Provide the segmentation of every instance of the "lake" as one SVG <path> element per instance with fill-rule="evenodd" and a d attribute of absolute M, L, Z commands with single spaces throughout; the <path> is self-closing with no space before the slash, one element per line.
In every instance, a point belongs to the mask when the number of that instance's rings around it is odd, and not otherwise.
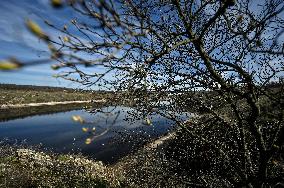
<path fill-rule="evenodd" d="M 43 115 L 35 115 L 18 119 L 0 122 L 0 139 L 12 143 L 17 142 L 19 143 L 24 142 L 25 145 L 32 146 L 39 146 L 43 149 L 59 153 L 79 153 L 108 164 L 114 163 L 119 159 L 142 145 L 149 140 L 160 136 L 166 133 L 174 127 L 173 122 L 163 117 L 156 115 L 150 117 L 152 125 L 148 125 L 144 119 L 127 119 L 129 113 L 135 114 L 136 113 L 132 108 L 122 106 L 114 107 L 111 106 L 102 108 L 103 112 L 97 111 L 97 109 L 87 110 L 82 109 Z M 79 117 L 85 121 L 82 123 L 73 121 L 71 117 Z M 86 141 L 91 143 L 86 145 Z"/>

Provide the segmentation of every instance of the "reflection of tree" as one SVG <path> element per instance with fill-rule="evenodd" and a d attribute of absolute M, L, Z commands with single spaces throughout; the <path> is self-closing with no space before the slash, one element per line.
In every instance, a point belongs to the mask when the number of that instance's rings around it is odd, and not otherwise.
<path fill-rule="evenodd" d="M 142 0 L 96 1 L 80 0 L 82 1 L 67 1 L 80 18 L 72 19 L 69 25 L 56 25 L 47 21 L 46 24 L 60 34 L 59 38 L 47 35 L 35 22 L 28 21 L 27 26 L 33 33 L 48 44 L 52 59 L 59 62 L 51 67 L 63 71 L 56 76 L 88 86 L 96 85 L 105 89 L 116 90 L 119 100 L 127 99 L 133 102 L 132 106 L 140 111 L 146 118 L 148 114 L 154 113 L 163 105 L 163 110 L 161 114 L 175 121 L 190 138 L 189 142 L 193 145 L 187 150 L 206 154 L 215 165 L 211 170 L 215 177 L 208 183 L 200 182 L 208 187 L 212 181 L 222 178 L 222 182 L 218 180 L 222 186 L 248 186 L 261 187 L 279 180 L 283 171 L 275 161 L 280 160 L 279 154 L 283 149 L 284 132 L 283 119 L 283 49 L 283 18 L 284 6 L 283 1 L 273 0 L 260 2 L 256 1 L 232 0 L 204 0 L 200 1 L 184 0 L 167 0 L 163 1 L 153 0 L 146 1 Z M 190 127 L 175 116 L 182 112 L 193 112 L 204 115 L 196 122 L 192 122 Z M 2 63 L 1 69 L 11 69 L 18 68 L 25 65 L 18 61 L 13 60 Z M 205 172 L 201 169 L 198 175 L 203 177 Z M 56 7 L 63 6 L 62 1 L 58 1 Z M 271 82 L 276 82 L 277 87 L 272 87 Z M 89 67 L 92 71 L 88 71 L 81 66 Z M 167 106 L 161 103 L 168 101 Z"/>
<path fill-rule="evenodd" d="M 94 108 L 90 109 L 87 110 L 87 111 L 95 116 L 95 120 L 93 121 L 87 121 L 81 117 L 82 116 L 76 115 L 72 116 L 73 121 L 81 123 L 83 125 L 82 130 L 82 131 L 90 134 L 89 139 L 88 137 L 85 141 L 86 144 L 90 144 L 92 142 L 96 139 L 103 136 L 109 132 L 115 124 L 120 114 L 120 111 L 114 112 L 116 108 L 112 108 L 111 110 L 103 110 L 103 108 L 100 109 Z M 96 116 L 101 116 L 106 120 L 106 124 L 108 124 L 108 126 L 97 125 Z M 110 119 L 113 119 L 111 123 L 107 121 Z M 98 132 L 98 129 L 103 131 Z"/>

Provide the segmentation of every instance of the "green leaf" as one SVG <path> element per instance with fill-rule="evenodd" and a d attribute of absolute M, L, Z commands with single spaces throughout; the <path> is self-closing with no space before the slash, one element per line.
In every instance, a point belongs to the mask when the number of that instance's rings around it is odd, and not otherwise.
<path fill-rule="evenodd" d="M 87 145 L 91 143 L 92 141 L 92 139 L 88 138 L 85 140 L 85 144 L 87 144 Z"/>
<path fill-rule="evenodd" d="M 14 70 L 20 68 L 22 65 L 18 62 L 16 60 L 12 60 L 13 59 L 9 60 L 6 60 L 0 61 L 0 70 Z"/>
<path fill-rule="evenodd" d="M 78 115 L 74 115 L 73 117 L 72 115 L 72 120 L 76 122 L 84 123 L 84 119 L 80 116 Z"/>
<path fill-rule="evenodd" d="M 52 67 L 51 68 L 54 70 L 58 70 L 60 67 L 60 65 L 54 64 L 50 66 Z"/>
<path fill-rule="evenodd" d="M 63 4 L 62 0 L 50 0 L 51 4 L 54 8 L 62 8 Z"/>
<path fill-rule="evenodd" d="M 44 39 L 46 41 L 50 40 L 49 39 L 48 35 L 43 32 L 41 28 L 38 24 L 31 20 L 27 20 L 26 23 L 27 28 L 32 32 L 30 33 L 32 33 L 38 37 Z"/>
<path fill-rule="evenodd" d="M 149 126 L 152 125 L 152 123 L 150 119 L 148 118 L 145 119 L 145 120 L 148 126 L 149 124 Z"/>

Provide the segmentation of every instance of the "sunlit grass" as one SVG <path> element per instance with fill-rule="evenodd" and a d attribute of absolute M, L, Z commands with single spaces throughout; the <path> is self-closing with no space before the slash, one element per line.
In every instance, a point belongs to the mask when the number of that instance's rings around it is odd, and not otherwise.
<path fill-rule="evenodd" d="M 67 155 L 48 154 L 30 149 L 19 149 L 8 146 L 0 146 L 0 187 L 120 187 L 119 180 L 111 174 L 114 174 L 101 162 L 92 160 L 82 156 L 71 155 Z"/>

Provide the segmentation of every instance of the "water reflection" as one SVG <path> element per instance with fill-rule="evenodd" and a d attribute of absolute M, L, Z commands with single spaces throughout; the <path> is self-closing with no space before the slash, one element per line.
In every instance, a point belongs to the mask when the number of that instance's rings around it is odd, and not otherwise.
<path fill-rule="evenodd" d="M 121 107 L 108 107 L 102 108 L 102 112 L 93 110 L 91 114 L 85 110 L 77 110 L 52 114 L 34 116 L 0 123 L 0 139 L 7 138 L 11 140 L 17 139 L 18 141 L 25 140 L 28 145 L 35 145 L 42 144 L 42 147 L 51 149 L 53 151 L 63 153 L 81 153 L 101 161 L 108 163 L 112 163 L 148 140 L 159 136 L 165 133 L 173 127 L 173 122 L 158 115 L 150 117 L 152 125 L 150 126 L 146 124 L 143 118 L 128 119 L 128 114 L 135 114 L 132 108 L 119 106 Z M 84 123 L 72 121 L 72 116 L 79 116 L 84 119 Z M 85 144 L 85 140 L 89 138 L 93 139 L 90 144 Z M 83 131 L 82 128 L 94 129 L 92 128 L 95 127 L 95 131 Z"/>

